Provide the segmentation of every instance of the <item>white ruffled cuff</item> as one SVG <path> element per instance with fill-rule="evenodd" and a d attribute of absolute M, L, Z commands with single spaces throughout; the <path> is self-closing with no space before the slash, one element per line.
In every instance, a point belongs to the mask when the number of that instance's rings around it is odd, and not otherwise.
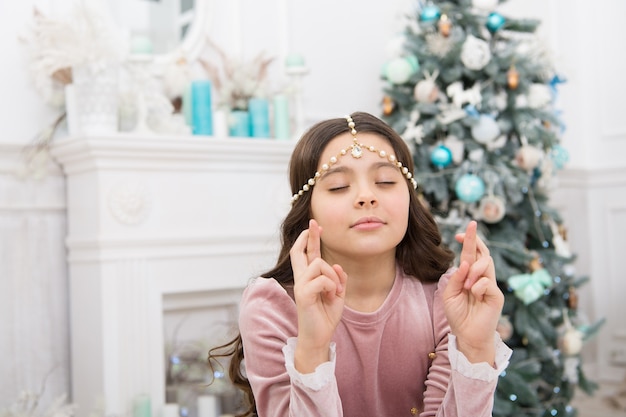
<path fill-rule="evenodd" d="M 508 365 L 512 351 L 501 339 L 496 331 L 494 337 L 494 343 L 496 347 L 495 362 L 495 368 L 486 362 L 476 363 L 472 363 L 466 358 L 464 354 L 457 349 L 456 336 L 452 334 L 448 334 L 448 349 L 450 365 L 452 369 L 457 371 L 465 377 L 482 380 L 488 382 L 496 380 L 501 373 Z"/>
<path fill-rule="evenodd" d="M 285 364 L 287 372 L 290 377 L 292 382 L 314 391 L 319 391 L 334 378 L 336 359 L 336 345 L 332 341 L 330 345 L 330 360 L 317 366 L 313 373 L 303 374 L 296 370 L 294 365 L 295 349 L 297 341 L 297 337 L 291 337 L 287 339 L 287 343 L 282 349 L 285 359 Z"/>

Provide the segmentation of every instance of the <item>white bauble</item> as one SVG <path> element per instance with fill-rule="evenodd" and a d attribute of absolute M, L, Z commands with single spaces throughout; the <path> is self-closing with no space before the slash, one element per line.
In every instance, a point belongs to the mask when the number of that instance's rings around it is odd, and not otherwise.
<path fill-rule="evenodd" d="M 581 352 L 583 345 L 583 338 L 584 334 L 580 331 L 574 328 L 569 328 L 565 333 L 562 340 L 562 346 L 563 352 L 567 355 L 576 355 Z"/>
<path fill-rule="evenodd" d="M 518 166 L 523 169 L 527 171 L 531 171 L 535 168 L 538 167 L 543 157 L 543 151 L 540 149 L 533 146 L 527 145 L 523 145 L 518 151 L 516 155 L 515 160 Z"/>
<path fill-rule="evenodd" d="M 495 195 L 489 195 L 482 198 L 479 205 L 477 214 L 484 222 L 492 224 L 500 222 L 506 213 L 506 204 L 503 198 Z"/>
<path fill-rule="evenodd" d="M 484 149 L 480 148 L 478 148 L 471 150 L 468 154 L 468 160 L 472 161 L 473 162 L 479 163 L 483 161 L 485 153 Z"/>
<path fill-rule="evenodd" d="M 493 96 L 492 101 L 493 106 L 499 111 L 501 112 L 505 110 L 507 106 L 507 101 L 508 97 L 506 93 L 503 91 L 499 92 Z"/>
<path fill-rule="evenodd" d="M 507 135 L 502 135 L 501 133 L 501 135 L 491 142 L 487 144 L 486 143 L 486 148 L 490 151 L 492 151 L 504 147 L 508 141 L 508 139 Z"/>
<path fill-rule="evenodd" d="M 465 150 L 464 142 L 454 135 L 450 135 L 445 138 L 443 142 L 444 146 L 451 150 L 452 155 L 452 159 L 455 164 L 459 164 L 463 161 L 464 157 L 464 148 Z"/>
<path fill-rule="evenodd" d="M 439 91 L 438 87 L 433 79 L 428 78 L 418 82 L 415 87 L 414 92 L 414 96 L 417 101 L 423 103 L 432 103 L 437 99 Z"/>
<path fill-rule="evenodd" d="M 472 6 L 476 8 L 486 12 L 490 12 L 494 10 L 497 6 L 499 1 L 497 0 L 472 0 Z"/>
<path fill-rule="evenodd" d="M 527 99 L 528 101 L 528 106 L 532 108 L 537 109 L 547 106 L 552 100 L 552 94 L 549 87 L 545 84 L 533 83 L 529 88 Z"/>
<path fill-rule="evenodd" d="M 482 144 L 487 144 L 495 140 L 500 134 L 500 129 L 495 119 L 488 115 L 482 114 L 479 118 L 478 122 L 472 126 L 471 130 L 472 136 L 476 141 Z"/>
<path fill-rule="evenodd" d="M 520 108 L 524 108 L 528 107 L 528 98 L 527 96 L 523 94 L 518 94 L 515 100 L 515 107 L 519 109 Z"/>
<path fill-rule="evenodd" d="M 491 54 L 489 44 L 485 41 L 470 35 L 468 35 L 462 47 L 461 56 L 461 60 L 468 69 L 475 70 L 481 70 L 488 64 L 491 59 Z"/>

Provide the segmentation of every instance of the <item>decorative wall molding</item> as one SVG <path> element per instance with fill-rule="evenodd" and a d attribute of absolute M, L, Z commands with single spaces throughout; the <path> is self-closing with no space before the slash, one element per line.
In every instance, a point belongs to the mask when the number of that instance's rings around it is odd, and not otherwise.
<path fill-rule="evenodd" d="M 622 302 L 619 295 L 626 293 L 626 283 L 622 278 L 620 262 L 623 236 L 626 231 L 626 167 L 618 168 L 566 169 L 559 173 L 558 187 L 552 199 L 556 201 L 558 206 L 566 208 L 563 212 L 571 237 L 571 245 L 577 255 L 576 267 L 580 274 L 589 276 L 590 283 L 581 288 L 581 299 L 585 302 L 581 307 L 593 320 L 606 319 L 605 324 L 591 346 L 587 350 L 587 359 L 596 371 L 592 376 L 599 380 L 615 382 L 622 381 L 625 369 L 614 366 L 610 360 L 610 350 L 615 342 L 613 336 L 623 318 Z"/>
<path fill-rule="evenodd" d="M 202 236 L 157 236 L 146 238 L 103 239 L 85 240 L 67 239 L 67 246 L 70 251 L 69 261 L 77 263 L 92 262 L 98 262 L 104 260 L 110 261 L 133 258 L 138 255 L 146 259 L 162 259 L 177 258 L 182 256 L 191 257 L 222 256 L 239 256 L 257 254 L 275 254 L 277 249 L 275 243 L 278 238 L 277 230 L 275 235 L 261 234 L 256 235 L 242 234 L 238 231 L 238 235 Z"/>
<path fill-rule="evenodd" d="M 45 378 L 47 384 L 40 399 L 40 404 L 51 404 L 55 398 L 70 391 L 68 279 L 64 241 L 66 228 L 65 180 L 59 167 L 51 163 L 46 177 L 37 180 L 30 178 L 19 178 L 16 174 L 21 163 L 23 144 L 15 143 L 0 143 L 0 259 L 0 312 L 1 356 L 10 359 L 0 363 L 0 398 L 5 401 L 16 399 L 24 389 L 37 391 Z"/>
<path fill-rule="evenodd" d="M 148 215 L 150 209 L 151 199 L 150 191 L 144 184 L 130 180 L 122 179 L 112 187 L 108 195 L 108 204 L 114 218 L 121 223 L 126 224 L 137 224 L 142 222 Z"/>
<path fill-rule="evenodd" d="M 0 141 L 0 175 L 6 175 L 15 177 L 18 181 L 19 179 L 16 174 L 20 165 L 24 163 L 24 151 L 28 144 L 28 143 L 13 141 Z M 62 176 L 62 172 L 59 165 L 51 161 L 47 168 L 48 174 L 50 176 Z"/>
<path fill-rule="evenodd" d="M 626 167 L 617 167 L 613 168 L 591 168 L 587 169 L 579 168 L 566 168 L 558 174 L 558 187 L 583 188 L 587 189 L 594 188 L 617 187 L 626 185 Z"/>

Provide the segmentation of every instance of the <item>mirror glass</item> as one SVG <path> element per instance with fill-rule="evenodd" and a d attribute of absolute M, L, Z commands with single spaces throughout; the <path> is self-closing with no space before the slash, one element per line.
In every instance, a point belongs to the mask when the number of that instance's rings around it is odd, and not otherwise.
<path fill-rule="evenodd" d="M 198 26 L 198 19 L 205 17 L 199 15 L 206 9 L 202 5 L 210 0 L 115 0 L 109 2 L 115 20 L 120 27 L 127 31 L 131 45 L 131 53 L 138 54 L 152 54 L 159 56 L 170 54 L 177 49 L 182 47 L 186 43 L 193 26 Z"/>

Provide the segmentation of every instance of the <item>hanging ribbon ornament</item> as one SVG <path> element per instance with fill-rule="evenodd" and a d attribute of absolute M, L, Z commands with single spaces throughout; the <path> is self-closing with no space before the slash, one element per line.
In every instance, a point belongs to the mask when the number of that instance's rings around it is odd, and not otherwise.
<path fill-rule="evenodd" d="M 545 290 L 552 284 L 552 278 L 545 268 L 541 268 L 529 274 L 523 274 L 511 276 L 506 283 L 514 290 L 514 293 L 526 306 L 536 301 L 543 295 Z"/>
<path fill-rule="evenodd" d="M 566 80 L 562 78 L 558 75 L 554 75 L 552 79 L 550 80 L 549 85 L 556 99 L 557 91 L 558 84 L 561 84 L 566 82 Z"/>

